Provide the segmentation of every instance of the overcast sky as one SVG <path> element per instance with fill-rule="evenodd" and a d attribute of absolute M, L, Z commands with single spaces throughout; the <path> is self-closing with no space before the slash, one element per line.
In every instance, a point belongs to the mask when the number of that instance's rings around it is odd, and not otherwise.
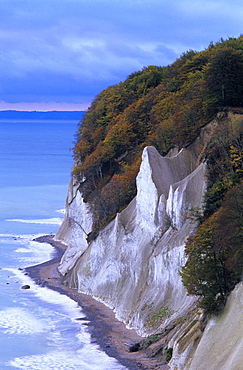
<path fill-rule="evenodd" d="M 221 38 L 238 37 L 243 33 L 243 0 L 69 0 L 0 0 L 0 110 L 8 109 L 47 110 L 84 110 L 99 92 L 109 86 L 124 80 L 128 75 L 149 65 L 164 66 L 170 64 L 184 52 L 191 49 L 198 51 L 206 49 L 211 41 L 216 42 Z"/>

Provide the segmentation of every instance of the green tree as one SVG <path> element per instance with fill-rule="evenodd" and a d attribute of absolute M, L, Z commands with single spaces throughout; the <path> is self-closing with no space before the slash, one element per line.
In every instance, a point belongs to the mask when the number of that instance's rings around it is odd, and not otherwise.
<path fill-rule="evenodd" d="M 208 312 L 215 312 L 224 302 L 226 293 L 224 289 L 225 281 L 225 266 L 224 266 L 222 253 L 214 251 L 214 238 L 216 226 L 216 215 L 213 215 L 199 227 L 195 236 L 189 238 L 186 245 L 186 253 L 188 256 L 187 264 L 182 268 L 182 272 L 181 274 L 183 283 L 187 289 L 188 293 L 200 297 L 200 306 Z"/>
<path fill-rule="evenodd" d="M 187 241 L 185 250 L 188 257 L 186 264 L 182 269 L 182 280 L 189 294 L 195 295 L 200 297 L 200 305 L 207 312 L 212 313 L 218 312 L 223 306 L 229 293 L 242 278 L 243 268 L 243 202 L 243 183 L 240 183 L 228 191 L 224 198 L 221 208 L 199 226 L 195 236 L 191 236 Z"/>
<path fill-rule="evenodd" d="M 236 115 L 232 118 L 225 117 L 224 121 L 221 122 L 207 146 L 205 153 L 205 157 L 207 161 L 207 168 L 208 186 L 205 198 L 205 217 L 208 217 L 220 207 L 222 198 L 227 191 L 229 189 L 240 181 L 240 179 L 243 175 L 243 122 L 241 117 Z"/>
<path fill-rule="evenodd" d="M 243 52 L 240 50 L 236 50 L 231 47 L 228 48 L 216 50 L 215 55 L 211 59 L 207 71 L 207 85 L 208 93 L 214 105 L 219 106 L 239 106 L 243 105 Z"/>

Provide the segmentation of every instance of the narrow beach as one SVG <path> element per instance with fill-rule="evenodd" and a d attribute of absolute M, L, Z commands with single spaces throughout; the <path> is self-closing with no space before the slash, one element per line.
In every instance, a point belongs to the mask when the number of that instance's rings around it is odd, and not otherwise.
<path fill-rule="evenodd" d="M 144 351 L 134 352 L 129 352 L 129 346 L 142 339 L 135 331 L 127 329 L 125 325 L 116 319 L 114 311 L 95 299 L 88 295 L 80 293 L 75 289 L 69 288 L 62 284 L 62 279 L 57 269 L 58 265 L 66 247 L 62 244 L 54 240 L 52 236 L 47 235 L 37 239 L 35 241 L 48 243 L 54 247 L 55 251 L 53 259 L 39 265 L 28 267 L 25 270 L 32 279 L 39 285 L 45 286 L 68 296 L 79 304 L 85 317 L 89 322 L 87 325 L 91 334 L 92 341 L 98 344 L 102 350 L 112 357 L 116 358 L 119 362 L 130 370 L 153 370 L 155 369 L 168 370 L 170 366 L 161 364 L 156 359 L 148 357 Z"/>

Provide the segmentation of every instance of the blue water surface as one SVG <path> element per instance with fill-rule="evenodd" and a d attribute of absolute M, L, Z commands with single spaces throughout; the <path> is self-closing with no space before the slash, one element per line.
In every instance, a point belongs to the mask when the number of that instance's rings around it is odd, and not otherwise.
<path fill-rule="evenodd" d="M 53 252 L 52 248 L 47 244 L 42 244 L 32 241 L 36 236 L 55 233 L 58 229 L 63 218 L 63 213 L 73 160 L 71 150 L 78 122 L 72 121 L 0 121 L 0 281 L 0 369 L 9 369 L 42 370 L 50 369 L 73 370 L 104 370 L 125 369 L 114 359 L 109 357 L 90 341 L 90 335 L 85 325 L 76 319 L 82 317 L 82 313 L 76 302 L 65 296 L 44 287 L 37 286 L 20 270 L 25 267 L 48 260 Z M 31 290 L 20 289 L 23 284 L 30 284 Z"/>

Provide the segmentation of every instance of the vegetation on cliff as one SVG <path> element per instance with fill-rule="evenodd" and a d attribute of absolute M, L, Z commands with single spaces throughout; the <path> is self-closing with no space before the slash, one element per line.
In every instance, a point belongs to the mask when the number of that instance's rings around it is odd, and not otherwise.
<path fill-rule="evenodd" d="M 150 66 L 132 74 L 123 82 L 105 89 L 98 95 L 85 115 L 78 130 L 74 150 L 75 165 L 73 171 L 80 182 L 80 188 L 85 200 L 90 203 L 94 218 L 93 231 L 89 238 L 94 238 L 99 230 L 127 205 L 136 194 L 135 180 L 138 172 L 142 150 L 147 145 L 154 145 L 161 155 L 165 155 L 174 146 L 183 147 L 193 142 L 202 127 L 210 121 L 220 111 L 229 110 L 228 107 L 243 107 L 243 35 L 237 39 L 231 38 L 210 45 L 205 51 L 197 52 L 191 50 L 185 53 L 171 65 L 163 67 Z M 186 248 L 188 261 L 182 272 L 182 279 L 189 293 L 201 296 L 201 305 L 209 311 L 216 311 L 229 292 L 239 280 L 242 273 L 242 233 L 240 223 L 242 211 L 240 203 L 241 195 L 241 179 L 243 171 L 243 124 L 241 118 L 236 114 L 242 110 L 234 109 L 235 117 L 232 124 L 222 126 L 209 144 L 205 156 L 208 163 L 208 189 L 205 200 L 204 214 L 197 234 L 189 239 Z M 237 213 L 228 221 L 228 216 L 224 219 L 230 208 Z"/>
<path fill-rule="evenodd" d="M 182 280 L 189 293 L 202 297 L 199 302 L 200 306 L 210 313 L 218 312 L 224 305 L 228 295 L 238 282 L 242 280 L 243 272 L 243 155 L 243 115 L 236 116 L 226 121 L 215 133 L 207 148 L 206 155 L 208 166 L 208 188 L 205 198 L 203 221 L 197 231 L 196 235 L 189 237 L 186 246 L 186 252 L 188 259 L 186 264 L 182 271 Z"/>

